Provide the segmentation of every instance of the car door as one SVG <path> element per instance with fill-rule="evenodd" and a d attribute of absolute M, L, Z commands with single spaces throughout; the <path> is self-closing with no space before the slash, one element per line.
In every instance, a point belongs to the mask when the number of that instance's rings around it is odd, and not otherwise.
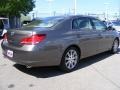
<path fill-rule="evenodd" d="M 92 19 L 93 24 L 94 28 L 94 30 L 98 33 L 99 39 L 99 52 L 103 52 L 107 50 L 111 49 L 111 46 L 113 42 L 113 36 L 114 38 L 112 31 L 107 29 L 107 26 L 101 21 L 97 19 Z"/>
<path fill-rule="evenodd" d="M 98 41 L 99 37 L 98 39 L 98 33 L 97 33 L 94 31 L 89 18 L 85 17 L 81 17 L 83 18 L 78 18 L 73 20 L 72 25 L 73 30 L 77 31 L 76 32 L 77 39 L 79 44 L 80 50 L 81 48 L 81 55 L 82 53 L 81 57 L 82 56 L 81 58 L 87 57 L 92 55 L 96 54 L 98 47 Z"/>

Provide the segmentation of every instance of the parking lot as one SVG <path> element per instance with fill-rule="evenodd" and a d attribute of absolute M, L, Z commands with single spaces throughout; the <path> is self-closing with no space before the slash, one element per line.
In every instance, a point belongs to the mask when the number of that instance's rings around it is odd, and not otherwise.
<path fill-rule="evenodd" d="M 28 69 L 26 67 L 16 64 L 8 59 L 3 57 L 1 50 L 1 46 L 0 48 L 0 90 L 120 90 L 120 52 L 119 52 L 116 54 L 110 54 L 107 52 L 91 57 L 81 60 L 78 68 L 74 71 L 70 73 L 64 73 L 59 70 L 58 67 L 43 67 Z"/>

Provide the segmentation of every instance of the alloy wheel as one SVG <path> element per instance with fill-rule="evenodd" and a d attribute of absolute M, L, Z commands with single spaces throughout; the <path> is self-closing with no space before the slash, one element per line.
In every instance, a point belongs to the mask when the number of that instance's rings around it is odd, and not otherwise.
<path fill-rule="evenodd" d="M 73 47 L 68 48 L 65 52 L 64 52 L 60 66 L 60 68 L 64 71 L 69 72 L 76 68 L 77 65 L 80 57 L 80 54 L 77 48 Z"/>
<path fill-rule="evenodd" d="M 76 65 L 78 60 L 78 56 L 76 51 L 74 50 L 69 50 L 66 55 L 65 58 L 65 64 L 68 69 L 73 69 Z"/>

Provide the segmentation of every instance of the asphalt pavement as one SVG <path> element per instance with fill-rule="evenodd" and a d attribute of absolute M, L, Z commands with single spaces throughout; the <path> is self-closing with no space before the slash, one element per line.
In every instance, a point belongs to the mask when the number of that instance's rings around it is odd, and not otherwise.
<path fill-rule="evenodd" d="M 120 49 L 119 52 L 116 54 L 111 54 L 107 52 L 97 55 L 81 60 L 79 66 L 75 71 L 68 73 L 64 73 L 59 70 L 58 67 L 43 67 L 28 69 L 24 66 L 19 65 L 3 57 L 1 47 L 0 48 L 0 90 L 120 90 Z"/>

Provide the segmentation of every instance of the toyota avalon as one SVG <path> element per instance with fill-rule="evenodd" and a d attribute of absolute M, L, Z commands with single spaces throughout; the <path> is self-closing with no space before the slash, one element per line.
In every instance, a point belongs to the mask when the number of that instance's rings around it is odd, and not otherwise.
<path fill-rule="evenodd" d="M 118 49 L 119 43 L 119 36 L 117 32 L 113 29 L 111 27 L 107 27 L 102 21 L 96 18 L 88 16 L 77 15 L 75 16 L 61 16 L 49 17 L 41 19 L 36 19 L 32 21 L 32 22 L 21 28 L 20 29 L 10 30 L 6 33 L 1 45 L 3 50 L 3 54 L 11 60 L 19 64 L 24 65 L 28 67 L 51 66 L 60 66 L 61 69 L 67 72 L 74 70 L 77 66 L 79 61 L 84 58 L 97 54 L 107 51 L 109 51 L 112 53 L 116 53 Z"/>

